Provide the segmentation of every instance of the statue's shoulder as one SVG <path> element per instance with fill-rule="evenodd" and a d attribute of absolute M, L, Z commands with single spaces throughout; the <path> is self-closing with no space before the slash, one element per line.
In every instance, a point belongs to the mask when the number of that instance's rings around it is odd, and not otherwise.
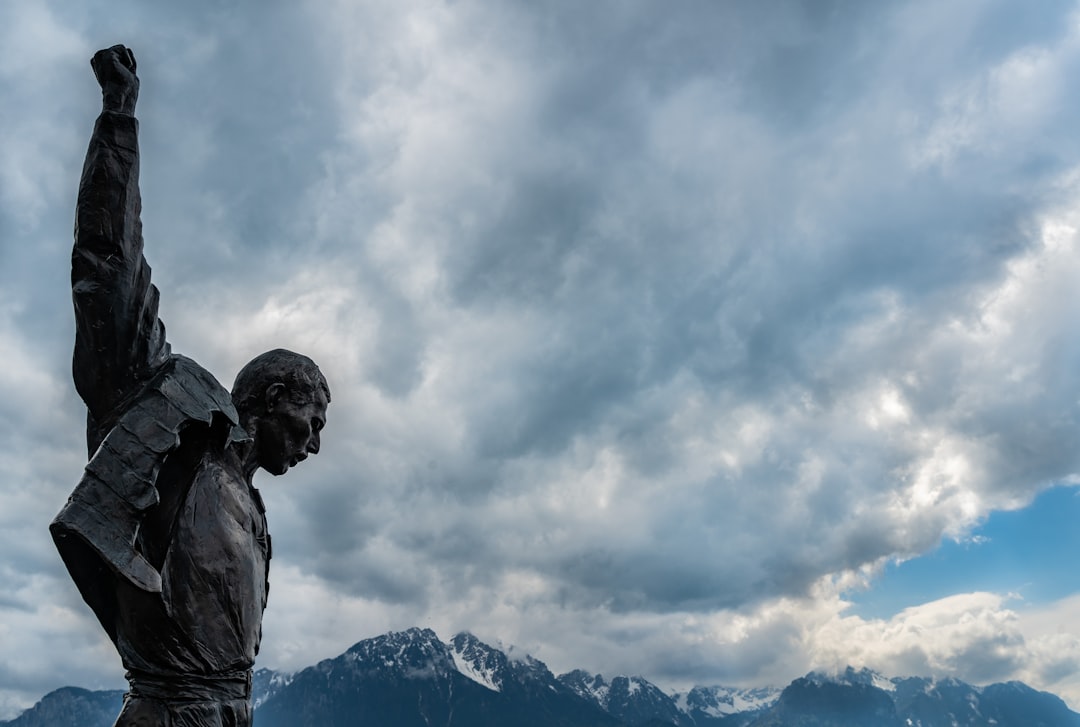
<path fill-rule="evenodd" d="M 193 360 L 182 355 L 172 354 L 170 367 L 149 388 L 191 418 L 206 421 L 207 412 L 221 413 L 233 424 L 239 424 L 239 418 L 229 392 L 209 371 Z"/>
<path fill-rule="evenodd" d="M 177 436 L 184 427 L 194 423 L 223 428 L 224 435 L 231 441 L 246 441 L 249 437 L 240 427 L 239 416 L 233 404 L 230 392 L 205 368 L 193 360 L 182 355 L 172 354 L 169 365 L 147 386 L 135 404 L 121 419 L 154 420 L 159 426 L 151 431 L 158 431 L 167 438 L 166 432 Z M 174 435 L 170 448 L 175 447 L 178 441 Z"/>
<path fill-rule="evenodd" d="M 189 358 L 173 354 L 168 362 L 138 393 L 111 427 L 86 466 L 83 476 L 50 528 L 76 582 L 82 576 L 72 554 L 81 551 L 93 553 L 119 575 L 143 590 L 154 592 L 161 590 L 160 576 L 131 545 L 145 512 L 160 502 L 156 478 L 167 456 L 179 447 L 186 431 L 197 424 L 223 447 L 235 441 L 246 441 L 248 437 L 241 427 L 229 392 L 204 368 Z"/>

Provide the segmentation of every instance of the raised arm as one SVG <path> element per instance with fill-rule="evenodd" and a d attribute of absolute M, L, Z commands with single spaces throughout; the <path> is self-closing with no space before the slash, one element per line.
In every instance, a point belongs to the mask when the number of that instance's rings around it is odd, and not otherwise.
<path fill-rule="evenodd" d="M 158 319 L 158 290 L 150 283 L 151 271 L 144 258 L 140 215 L 138 125 L 134 113 L 139 87 L 134 56 L 128 48 L 119 45 L 96 53 L 91 64 L 103 92 L 103 111 L 96 121 L 83 169 L 78 196 L 72 266 L 72 285 L 76 322 L 76 338 L 73 362 L 74 382 L 89 411 L 88 435 L 90 450 L 97 448 L 95 430 L 107 429 L 131 395 L 170 359 L 163 323 Z"/>

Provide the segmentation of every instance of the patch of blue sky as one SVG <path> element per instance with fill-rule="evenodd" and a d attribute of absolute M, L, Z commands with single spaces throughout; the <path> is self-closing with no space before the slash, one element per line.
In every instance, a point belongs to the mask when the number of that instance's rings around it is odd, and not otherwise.
<path fill-rule="evenodd" d="M 1047 489 L 1027 507 L 1019 510 L 995 512 L 964 541 L 944 540 L 932 553 L 897 564 L 889 564 L 868 590 L 851 592 L 845 595 L 853 605 L 848 613 L 865 618 L 889 618 L 904 609 L 956 594 L 983 591 L 1017 595 L 1021 598 L 1011 605 L 1016 608 L 1029 607 L 1053 601 L 1080 591 L 1080 488 L 1060 486 Z"/>

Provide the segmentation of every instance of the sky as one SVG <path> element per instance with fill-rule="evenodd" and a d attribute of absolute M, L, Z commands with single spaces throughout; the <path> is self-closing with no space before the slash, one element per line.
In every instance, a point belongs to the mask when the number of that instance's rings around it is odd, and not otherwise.
<path fill-rule="evenodd" d="M 305 352 L 320 364 L 334 392 L 320 454 L 280 479 L 258 474 L 275 546 L 259 667 L 293 671 L 338 654 L 360 639 L 415 626 L 516 646 L 561 671 L 639 674 L 670 690 L 698 684 L 783 685 L 813 669 L 868 667 L 889 676 L 956 677 L 979 685 L 1017 678 L 1080 706 L 1080 580 L 1075 569 L 1080 447 L 1080 3 L 958 0 L 716 2 L 416 0 L 0 2 L 0 548 L 0 718 L 13 716 L 55 687 L 122 688 L 120 662 L 68 577 L 46 531 L 85 465 L 83 410 L 69 377 L 73 327 L 68 276 L 74 199 L 86 143 L 101 103 L 88 61 L 94 50 L 124 42 L 139 59 L 144 236 L 173 350 L 198 360 L 227 385 L 250 357 L 276 346 Z"/>

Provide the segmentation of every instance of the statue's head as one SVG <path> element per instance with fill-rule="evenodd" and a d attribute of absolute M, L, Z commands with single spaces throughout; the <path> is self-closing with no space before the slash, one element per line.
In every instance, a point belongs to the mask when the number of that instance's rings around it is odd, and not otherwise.
<path fill-rule="evenodd" d="M 330 394 L 326 380 L 316 364 L 308 357 L 282 349 L 276 349 L 262 354 L 251 361 L 238 373 L 232 391 L 233 402 L 239 414 L 241 424 L 254 440 L 254 453 L 258 466 L 275 475 L 281 475 L 311 454 L 318 453 L 320 446 L 320 432 L 325 423 Z"/>

